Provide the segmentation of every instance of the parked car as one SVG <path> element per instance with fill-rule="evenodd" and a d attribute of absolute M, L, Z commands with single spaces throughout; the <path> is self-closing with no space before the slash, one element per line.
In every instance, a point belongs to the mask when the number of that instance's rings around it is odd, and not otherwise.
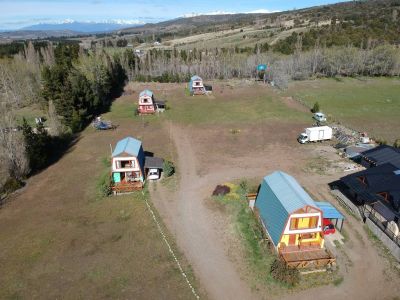
<path fill-rule="evenodd" d="M 160 178 L 160 174 L 159 169 L 149 169 L 149 171 L 147 177 L 148 180 L 158 180 Z"/>
<path fill-rule="evenodd" d="M 326 122 L 327 120 L 325 114 L 320 112 L 316 112 L 318 113 L 314 113 L 313 117 L 316 121 L 321 122 Z"/>
<path fill-rule="evenodd" d="M 329 219 L 323 219 L 323 231 L 325 235 L 334 234 L 336 230 L 334 225 L 331 223 Z"/>

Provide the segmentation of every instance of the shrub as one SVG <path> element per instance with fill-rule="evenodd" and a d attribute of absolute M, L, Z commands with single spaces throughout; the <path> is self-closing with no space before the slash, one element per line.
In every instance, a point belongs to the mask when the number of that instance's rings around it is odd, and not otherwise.
<path fill-rule="evenodd" d="M 387 145 L 387 141 L 383 139 L 377 138 L 376 140 L 375 138 L 375 142 L 379 145 Z"/>
<path fill-rule="evenodd" d="M 289 285 L 290 286 L 294 286 L 299 283 L 300 277 L 299 272 L 298 270 L 293 268 L 289 268 L 285 263 L 280 260 L 276 258 L 272 264 L 271 263 L 270 273 L 273 278 L 277 280 L 285 283 Z"/>
<path fill-rule="evenodd" d="M 20 181 L 14 178 L 11 177 L 7 179 L 3 186 L 1 190 L 1 193 L 9 194 L 17 190 L 23 186 L 23 183 Z"/>
<path fill-rule="evenodd" d="M 101 197 L 106 197 L 110 195 L 112 191 L 112 180 L 110 175 L 108 171 L 107 171 L 99 178 L 98 185 L 98 192 Z"/>
<path fill-rule="evenodd" d="M 223 196 L 229 193 L 230 191 L 230 187 L 229 187 L 225 185 L 217 185 L 212 194 L 214 196 Z"/>
<path fill-rule="evenodd" d="M 400 139 L 396 139 L 393 145 L 393 147 L 398 148 L 400 148 Z"/>
<path fill-rule="evenodd" d="M 168 161 L 164 161 L 163 167 L 163 171 L 165 176 L 168 177 L 172 176 L 175 172 L 175 168 L 172 162 Z"/>
<path fill-rule="evenodd" d="M 311 110 L 312 113 L 316 113 L 320 111 L 320 106 L 318 102 L 315 102 Z"/>

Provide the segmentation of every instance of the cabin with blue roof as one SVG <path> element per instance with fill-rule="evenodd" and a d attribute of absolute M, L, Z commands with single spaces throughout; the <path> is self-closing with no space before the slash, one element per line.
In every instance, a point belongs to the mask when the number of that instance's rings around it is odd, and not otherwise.
<path fill-rule="evenodd" d="M 147 89 L 143 91 L 139 94 L 138 110 L 139 114 L 154 114 L 156 111 L 156 106 L 155 104 L 153 92 Z"/>
<path fill-rule="evenodd" d="M 276 171 L 263 178 L 255 203 L 255 211 L 267 234 L 275 249 L 288 265 L 292 267 L 308 267 L 312 264 L 320 266 L 332 263 L 334 258 L 324 247 L 323 222 L 323 215 L 321 210 L 310 196 L 299 184 L 293 177 L 281 171 Z"/>
<path fill-rule="evenodd" d="M 144 176 L 145 153 L 144 153 L 141 141 L 138 140 L 132 137 L 127 137 L 119 141 L 118 141 L 112 153 L 112 164 L 111 169 L 112 175 L 113 189 L 114 193 L 129 192 L 142 189 L 143 187 L 145 177 Z"/>
<path fill-rule="evenodd" d="M 202 95 L 206 93 L 206 91 L 202 78 L 196 75 L 194 75 L 191 79 L 189 83 L 189 90 L 191 95 Z"/>

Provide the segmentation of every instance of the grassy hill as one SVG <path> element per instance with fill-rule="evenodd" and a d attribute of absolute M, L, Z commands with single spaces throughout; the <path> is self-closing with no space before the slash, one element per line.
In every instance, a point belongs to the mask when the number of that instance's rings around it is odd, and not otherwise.
<path fill-rule="evenodd" d="M 394 44 L 400 44 L 400 0 L 369 0 L 367 1 L 352 1 L 303 9 L 266 14 L 244 14 L 199 16 L 188 18 L 181 18 L 164 22 L 125 29 L 119 32 L 120 36 L 131 38 L 138 43 L 148 42 L 149 44 L 141 44 L 142 48 L 154 47 L 152 43 L 157 39 L 162 40 L 163 45 L 156 47 L 167 48 L 176 47 L 187 48 L 240 47 L 253 47 L 257 44 L 267 43 L 273 46 L 274 50 L 287 54 L 293 53 L 299 35 L 302 35 L 302 47 L 306 51 L 317 43 L 329 46 L 353 44 L 358 47 L 366 47 L 374 43 L 388 42 Z"/>

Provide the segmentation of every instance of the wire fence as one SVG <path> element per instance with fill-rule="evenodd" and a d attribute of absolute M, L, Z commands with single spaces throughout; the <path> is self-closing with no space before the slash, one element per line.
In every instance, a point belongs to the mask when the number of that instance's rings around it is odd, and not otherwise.
<path fill-rule="evenodd" d="M 192 284 L 189 279 L 186 273 L 183 269 L 175 253 L 167 239 L 167 238 L 156 216 L 147 199 L 145 197 L 144 200 L 149 211 L 152 216 L 153 219 L 166 245 L 181 273 L 181 274 L 184 278 L 192 293 L 196 299 L 200 299 L 200 298 Z"/>

